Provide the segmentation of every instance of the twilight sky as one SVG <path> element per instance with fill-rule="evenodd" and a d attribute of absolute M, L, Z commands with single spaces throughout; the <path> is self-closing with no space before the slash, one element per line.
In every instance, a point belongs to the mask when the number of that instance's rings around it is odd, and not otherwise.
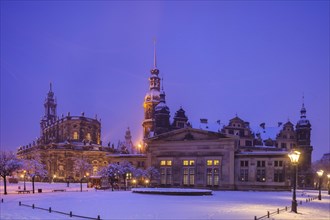
<path fill-rule="evenodd" d="M 236 114 L 256 127 L 263 122 L 268 126 L 276 126 L 278 122 L 285 122 L 289 120 L 295 124 L 299 118 L 303 93 L 308 117 L 312 124 L 313 162 L 329 151 L 329 1 L 191 1 L 152 2 L 116 1 L 2 1 L 1 6 L 1 149 L 16 150 L 18 146 L 28 144 L 40 135 L 39 121 L 44 112 L 43 103 L 52 81 L 58 104 L 58 114 L 80 115 L 83 111 L 88 118 L 97 115 L 102 119 L 102 143 L 117 142 L 124 139 L 125 129 L 130 126 L 135 144 L 142 138 L 143 100 L 148 88 L 148 79 L 153 63 L 153 39 L 157 38 L 157 64 L 164 81 L 167 102 L 171 111 L 171 118 L 182 105 L 193 124 L 201 118 L 208 118 L 210 122 L 220 120 L 225 124 Z"/>

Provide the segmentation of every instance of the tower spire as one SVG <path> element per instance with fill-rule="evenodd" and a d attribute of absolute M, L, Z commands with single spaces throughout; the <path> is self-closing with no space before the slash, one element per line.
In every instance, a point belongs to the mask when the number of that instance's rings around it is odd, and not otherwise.
<path fill-rule="evenodd" d="M 156 70 L 157 66 L 156 53 L 156 39 L 154 39 L 154 67 Z"/>
<path fill-rule="evenodd" d="M 302 107 L 304 107 L 304 94 L 303 92 L 302 101 Z"/>
<path fill-rule="evenodd" d="M 52 92 L 52 82 L 50 82 L 50 92 Z"/>
<path fill-rule="evenodd" d="M 164 93 L 164 87 L 163 89 L 164 81 L 162 76 L 161 81 L 161 89 Z"/>

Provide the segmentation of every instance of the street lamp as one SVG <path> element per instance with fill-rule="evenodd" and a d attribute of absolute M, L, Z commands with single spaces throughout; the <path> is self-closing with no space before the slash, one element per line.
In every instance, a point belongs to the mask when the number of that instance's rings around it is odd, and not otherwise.
<path fill-rule="evenodd" d="M 134 187 L 136 187 L 136 179 L 133 179 L 132 182 Z"/>
<path fill-rule="evenodd" d="M 318 200 L 321 200 L 321 181 L 324 171 L 323 170 L 319 170 L 318 172 L 317 170 L 317 174 L 319 178 L 319 191 Z"/>
<path fill-rule="evenodd" d="M 297 213 L 297 209 L 296 192 L 296 183 L 297 167 L 299 159 L 301 153 L 298 151 L 291 151 L 288 155 L 290 159 L 294 169 L 293 186 L 293 193 L 292 202 L 291 211 Z"/>
<path fill-rule="evenodd" d="M 327 174 L 328 180 L 328 184 L 327 182 L 328 188 L 328 195 L 330 195 L 330 174 Z"/>
<path fill-rule="evenodd" d="M 138 144 L 139 153 L 141 154 L 141 150 L 142 146 L 141 144 Z"/>
<path fill-rule="evenodd" d="M 149 181 L 147 178 L 145 181 L 146 187 L 148 187 Z"/>
<path fill-rule="evenodd" d="M 26 170 L 23 170 L 24 176 L 24 192 L 26 189 Z"/>
<path fill-rule="evenodd" d="M 56 180 L 56 175 L 54 173 L 53 178 L 53 183 L 55 178 Z"/>

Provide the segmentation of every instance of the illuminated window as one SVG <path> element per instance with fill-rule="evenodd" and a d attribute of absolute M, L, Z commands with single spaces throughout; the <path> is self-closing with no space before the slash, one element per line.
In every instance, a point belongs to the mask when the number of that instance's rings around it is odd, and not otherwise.
<path fill-rule="evenodd" d="M 172 161 L 170 160 L 161 160 L 160 163 L 161 166 L 172 166 Z"/>
<path fill-rule="evenodd" d="M 183 163 L 184 166 L 194 166 L 195 164 L 195 160 L 184 160 Z"/>
<path fill-rule="evenodd" d="M 74 140 L 78 140 L 79 139 L 78 136 L 78 132 L 75 131 L 73 134 L 73 138 Z"/>
<path fill-rule="evenodd" d="M 98 171 L 98 166 L 93 166 L 93 175 L 97 175 Z"/>
<path fill-rule="evenodd" d="M 218 168 L 207 168 L 206 173 L 207 186 L 218 186 L 219 184 L 220 177 L 220 173 Z"/>
<path fill-rule="evenodd" d="M 206 172 L 206 185 L 209 186 L 214 187 L 218 187 L 220 182 L 220 170 L 221 172 L 220 165 L 220 160 L 218 159 L 214 159 L 216 160 L 207 160 L 206 163 L 207 167 Z"/>
<path fill-rule="evenodd" d="M 59 173 L 58 171 L 59 176 L 63 177 L 64 175 L 64 166 L 63 165 L 59 165 L 58 169 Z"/>
<path fill-rule="evenodd" d="M 89 133 L 87 133 L 86 138 L 86 140 L 91 141 L 91 134 Z"/>

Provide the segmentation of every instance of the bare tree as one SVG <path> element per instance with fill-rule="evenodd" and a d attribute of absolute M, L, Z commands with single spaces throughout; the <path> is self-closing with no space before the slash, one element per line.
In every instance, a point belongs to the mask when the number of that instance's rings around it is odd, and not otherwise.
<path fill-rule="evenodd" d="M 40 159 L 41 158 L 37 156 L 33 159 L 29 159 L 23 160 L 23 169 L 26 170 L 27 175 L 31 177 L 32 181 L 32 185 L 33 193 L 35 193 L 35 176 L 44 177 L 47 175 L 47 171 L 45 168 L 44 164 L 41 163 Z"/>
<path fill-rule="evenodd" d="M 3 177 L 4 183 L 4 193 L 6 196 L 7 192 L 6 177 L 12 175 L 13 172 L 21 168 L 22 166 L 22 162 L 18 159 L 17 159 L 15 154 L 11 152 L 3 151 L 1 151 L 0 154 L 0 176 Z"/>
<path fill-rule="evenodd" d="M 92 165 L 88 163 L 85 159 L 75 159 L 73 169 L 76 175 L 77 173 L 80 177 L 80 190 L 82 193 L 82 182 L 84 178 L 85 177 L 89 175 L 89 173 L 92 169 Z"/>

